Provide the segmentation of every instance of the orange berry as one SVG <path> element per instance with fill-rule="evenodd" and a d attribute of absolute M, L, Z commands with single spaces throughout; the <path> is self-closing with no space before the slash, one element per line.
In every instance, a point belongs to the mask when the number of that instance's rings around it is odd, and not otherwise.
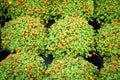
<path fill-rule="evenodd" d="M 94 53 L 93 51 L 93 55 L 96 55 L 95 51 Z"/>
<path fill-rule="evenodd" d="M 68 78 L 72 77 L 68 75 L 67 78 Z"/>
<path fill-rule="evenodd" d="M 64 78 L 62 78 L 62 80 L 67 80 Z"/>
<path fill-rule="evenodd" d="M 46 70 L 45 75 L 48 75 L 49 73 L 49 71 L 47 71 Z"/>
<path fill-rule="evenodd" d="M 10 71 L 14 70 L 12 68 L 8 68 L 8 71 L 12 72 Z"/>
<path fill-rule="evenodd" d="M 37 72 L 36 76 L 38 77 L 39 75 Z"/>

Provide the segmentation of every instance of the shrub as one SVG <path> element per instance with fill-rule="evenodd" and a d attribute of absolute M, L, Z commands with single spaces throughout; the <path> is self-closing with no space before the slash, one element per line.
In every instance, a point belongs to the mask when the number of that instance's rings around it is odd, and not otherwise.
<path fill-rule="evenodd" d="M 112 57 L 117 55 L 115 54 L 119 54 L 120 56 L 120 25 L 115 25 L 117 24 L 113 25 L 111 24 L 107 24 L 103 26 L 98 32 L 99 32 L 96 37 L 97 47 L 97 51 L 98 51 L 103 55 L 107 56 L 111 56 Z"/>
<path fill-rule="evenodd" d="M 1 29 L 2 25 L 5 21 L 6 16 L 5 13 L 5 7 L 4 3 L 0 0 L 0 27 Z"/>
<path fill-rule="evenodd" d="M 83 1 L 79 0 L 77 1 L 75 0 L 71 1 L 73 0 L 64 1 L 56 0 L 58 1 L 53 0 L 49 1 L 49 0 L 23 0 L 20 1 L 18 0 L 14 1 L 13 0 L 10 4 L 10 1 L 8 5 L 7 3 L 8 9 L 8 15 L 12 17 L 13 18 L 15 18 L 19 16 L 23 16 L 28 15 L 36 17 L 40 17 L 41 20 L 45 19 L 46 20 L 53 18 L 57 18 L 58 15 L 62 15 L 60 16 L 65 17 L 67 15 L 85 15 L 83 16 L 87 17 L 91 15 L 93 15 L 94 9 L 94 4 L 93 0 L 84 0 L 86 1 L 82 0 Z"/>
<path fill-rule="evenodd" d="M 106 0 L 95 0 L 94 4 L 95 3 L 94 17 L 97 18 L 97 19 L 99 22 L 103 21 L 109 23 L 113 20 L 115 19 L 119 19 L 120 21 L 120 16 L 119 18 L 120 14 L 120 0 L 108 0 L 110 1 Z"/>
<path fill-rule="evenodd" d="M 0 79 L 3 80 L 8 80 L 6 79 L 10 80 L 14 80 L 13 79 L 17 80 L 21 79 L 19 80 L 29 80 L 34 79 L 34 80 L 38 78 L 41 79 L 42 79 L 43 75 L 42 71 L 39 70 L 42 68 L 43 68 L 43 61 L 44 63 L 43 59 L 36 55 L 32 53 L 26 54 L 28 53 L 23 52 L 25 53 L 21 52 L 19 52 L 15 54 L 10 54 L 4 61 L 0 62 L 0 73 L 1 77 Z"/>
<path fill-rule="evenodd" d="M 2 33 L 1 37 L 2 41 L 2 45 L 3 49 L 9 49 L 12 53 L 15 50 L 17 52 L 21 51 L 26 52 L 32 51 L 32 52 L 36 51 L 41 48 L 43 48 L 45 44 L 44 43 L 44 39 L 46 35 L 46 28 L 40 23 L 39 19 L 36 18 L 36 19 L 29 16 L 25 16 L 27 17 L 19 17 L 16 19 L 14 19 L 5 24 L 5 26 L 1 29 Z"/>
<path fill-rule="evenodd" d="M 100 74 L 99 77 L 95 77 L 95 79 L 99 80 L 103 79 L 101 80 L 114 80 L 112 79 L 116 80 L 120 79 L 120 73 L 119 75 L 120 71 L 120 60 L 119 59 L 120 57 L 118 55 L 115 57 L 110 57 L 112 58 L 106 57 L 104 61 L 105 61 L 104 66 L 104 68 L 102 69 Z"/>
<path fill-rule="evenodd" d="M 92 0 L 70 0 L 66 1 L 61 2 L 60 6 L 59 4 L 59 9 L 62 9 L 59 11 L 62 11 L 62 16 L 73 16 L 71 15 L 79 16 L 77 15 L 84 16 L 86 18 L 87 17 L 91 17 L 89 16 L 93 15 L 94 9 L 94 1 Z"/>
<path fill-rule="evenodd" d="M 1 80 L 7 80 L 5 79 L 12 80 L 14 79 L 19 80 L 25 80 L 23 79 L 31 80 L 35 80 L 42 79 L 46 80 L 51 79 L 74 80 L 72 79 L 80 80 L 78 79 L 87 80 L 109 80 L 116 79 L 114 80 L 120 79 L 119 75 L 120 71 L 119 66 L 120 66 L 120 62 L 119 58 L 120 54 L 120 21 L 120 4 L 119 6 L 120 1 L 118 0 L 69 0 L 65 1 L 55 0 L 15 0 L 0 0 L 0 17 L 2 16 L 6 18 L 8 17 L 12 17 L 12 20 L 6 23 L 4 27 L 0 29 L 2 32 L 0 33 L 1 37 L 2 49 L 10 49 L 11 53 L 15 51 L 17 54 L 10 54 L 6 59 L 0 62 L 0 70 Z M 95 75 L 94 71 L 98 68 L 84 60 L 82 57 L 87 56 L 85 57 L 91 56 L 88 51 L 96 51 L 100 53 L 100 54 L 104 56 L 104 62 L 105 60 L 104 68 L 100 72 L 99 76 Z M 47 55 L 51 53 L 54 57 L 52 64 L 46 69 L 43 65 L 44 60 L 40 56 L 39 58 L 37 52 Z M 96 35 L 92 27 L 88 24 L 87 19 L 91 21 L 96 20 L 101 24 L 103 20 L 102 28 L 98 31 Z M 48 29 L 49 34 L 46 34 L 46 29 L 42 23 L 48 23 L 48 21 L 52 19 L 57 20 L 58 16 L 60 16 L 60 19 Z M 4 15 L 5 9 L 9 12 Z M 1 23 L 3 22 L 1 18 Z"/>
<path fill-rule="evenodd" d="M 4 4 L 1 0 L 0 3 L 0 17 L 4 15 L 3 13 L 4 9 Z"/>
<path fill-rule="evenodd" d="M 73 56 L 65 56 L 62 58 L 58 58 L 54 59 L 54 60 L 50 66 L 49 67 L 47 71 L 45 72 L 46 76 L 50 77 L 48 79 L 58 80 L 62 79 L 69 80 L 73 80 L 73 79 L 77 80 L 81 79 L 82 80 L 86 79 L 89 80 L 94 80 L 95 73 L 94 75 L 94 73 L 97 68 L 98 67 L 96 67 L 90 63 L 86 61 L 81 57 L 74 58 Z"/>
<path fill-rule="evenodd" d="M 56 15 L 55 11 L 58 9 L 55 9 L 59 7 L 50 8 L 54 6 L 52 5 L 51 5 L 53 1 L 51 2 L 52 1 L 37 0 L 28 0 L 30 1 L 26 0 L 22 0 L 20 1 L 18 0 L 14 1 L 12 0 L 12 2 L 7 5 L 8 7 L 8 14 L 7 15 L 12 17 L 12 19 L 16 18 L 20 16 L 24 16 L 28 15 L 34 17 L 39 17 L 42 21 L 44 19 L 48 19 L 53 18 L 50 16 L 55 16 Z"/>
<path fill-rule="evenodd" d="M 81 57 L 75 58 L 72 56 L 65 56 L 65 57 L 61 59 L 62 58 L 58 58 L 54 59 L 54 60 L 51 65 L 50 64 L 47 70 L 43 67 L 43 61 L 44 63 L 43 59 L 36 55 L 32 53 L 28 54 L 21 52 L 14 54 L 10 54 L 4 61 L 0 62 L 0 68 L 1 80 L 10 79 L 8 80 L 19 79 L 38 79 L 36 80 L 41 79 L 45 80 L 48 79 L 60 79 L 64 78 L 69 79 L 76 79 L 74 78 L 78 79 L 82 78 L 83 79 L 93 79 L 94 73 L 93 71 L 97 70 L 95 69 L 97 68 L 93 65 L 89 63 L 82 58 Z"/>
<path fill-rule="evenodd" d="M 51 26 L 52 27 L 48 29 L 49 32 L 48 37 L 46 37 L 45 43 L 47 43 L 46 49 L 44 50 L 48 51 L 44 54 L 52 54 L 57 57 L 57 56 L 61 57 L 59 56 L 66 54 L 76 56 L 80 53 L 81 56 L 87 56 L 89 55 L 89 51 L 94 50 L 95 50 L 94 47 L 94 32 L 93 27 L 89 25 L 87 21 L 83 18 L 82 18 L 79 16 L 74 17 L 70 16 L 72 17 L 67 16 L 66 18 L 62 19 L 61 19 Z"/>

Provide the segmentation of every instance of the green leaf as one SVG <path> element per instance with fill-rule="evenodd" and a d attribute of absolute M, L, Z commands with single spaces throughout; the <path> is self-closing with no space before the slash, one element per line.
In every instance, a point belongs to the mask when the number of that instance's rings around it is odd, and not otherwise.
<path fill-rule="evenodd" d="M 88 2 L 87 2 L 90 7 L 91 15 L 93 15 L 94 11 L 94 1 L 92 0 L 88 0 Z"/>

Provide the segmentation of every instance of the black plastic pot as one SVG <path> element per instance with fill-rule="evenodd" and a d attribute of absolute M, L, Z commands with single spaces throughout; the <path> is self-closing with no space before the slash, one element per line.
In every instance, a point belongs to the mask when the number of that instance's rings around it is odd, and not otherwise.
<path fill-rule="evenodd" d="M 48 65 L 52 63 L 53 59 L 54 59 L 52 54 L 49 54 L 46 58 L 46 56 L 42 54 L 38 55 L 44 59 L 44 63 L 47 69 L 48 67 Z"/>
<path fill-rule="evenodd" d="M 99 72 L 100 71 L 102 67 L 103 68 L 104 67 L 103 64 L 104 64 L 103 57 L 100 56 L 98 52 L 94 52 L 93 54 L 92 52 L 92 56 L 84 59 L 86 59 L 86 60 L 98 67 Z"/>
<path fill-rule="evenodd" d="M 55 20 L 48 20 L 48 24 L 45 25 L 46 28 L 50 28 L 51 25 L 55 23 Z"/>
<path fill-rule="evenodd" d="M 0 49 L 0 62 L 6 58 L 10 53 L 9 50 L 4 50 Z"/>

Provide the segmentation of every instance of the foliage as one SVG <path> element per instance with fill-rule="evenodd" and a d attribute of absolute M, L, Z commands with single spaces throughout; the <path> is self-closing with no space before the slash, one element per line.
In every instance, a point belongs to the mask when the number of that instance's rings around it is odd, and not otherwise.
<path fill-rule="evenodd" d="M 5 10 L 5 7 L 3 6 L 5 6 L 2 0 L 0 0 L 0 29 L 2 25 L 2 24 L 4 21 L 4 17 L 6 17 L 8 16 L 4 14 Z"/>
<path fill-rule="evenodd" d="M 89 51 L 94 50 L 94 36 L 93 38 L 94 34 L 94 30 L 93 29 L 84 18 L 82 18 L 79 16 L 67 16 L 66 18 L 58 20 L 55 24 L 52 25 L 50 29 L 48 29 L 49 32 L 48 37 L 46 37 L 45 43 L 47 43 L 46 49 L 44 49 L 48 51 L 44 54 L 52 54 L 57 57 L 57 56 L 61 57 L 59 56 L 66 54 L 76 56 L 80 53 L 81 56 L 89 56 Z"/>
<path fill-rule="evenodd" d="M 116 56 L 114 55 L 119 54 L 120 56 L 120 25 L 118 25 L 115 23 L 114 25 L 110 24 L 107 24 L 105 25 L 101 28 L 100 29 L 98 32 L 99 32 L 96 37 L 97 47 L 97 51 L 99 51 L 102 55 L 109 56 Z"/>
<path fill-rule="evenodd" d="M 43 74 L 40 70 L 40 68 L 43 68 L 43 62 L 44 62 L 42 58 L 41 58 L 37 55 L 34 54 L 36 53 L 28 53 L 30 54 L 23 52 L 25 53 L 21 52 L 19 52 L 15 54 L 10 54 L 4 61 L 0 62 L 0 73 L 1 77 L 0 80 L 14 80 L 12 79 L 18 80 L 22 80 L 26 79 L 29 80 L 34 79 L 38 79 L 36 78 L 42 79 L 43 75 L 42 77 Z"/>
<path fill-rule="evenodd" d="M 76 16 L 81 15 L 79 16 L 84 16 L 85 18 L 90 16 L 93 15 L 94 9 L 94 4 L 93 0 L 66 0 L 68 1 L 63 1 L 62 4 L 58 5 L 61 6 L 58 8 L 62 10 L 59 11 L 62 11 L 63 15 L 62 13 L 62 16 L 67 16 L 65 15 L 69 16 L 73 15 Z"/>
<path fill-rule="evenodd" d="M 0 70 L 1 80 L 14 80 L 12 79 L 19 80 L 47 80 L 51 79 L 56 80 L 74 80 L 72 79 L 80 80 L 78 79 L 85 80 L 115 80 L 120 79 L 120 59 L 119 61 L 120 55 L 120 0 L 63 0 L 9 0 L 0 0 L 0 17 L 2 16 L 6 18 L 12 17 L 12 21 L 6 22 L 4 27 L 0 29 L 2 32 L 0 33 L 1 37 L 2 49 L 10 49 L 11 53 L 15 51 L 17 54 L 10 54 L 6 59 L 0 62 Z M 97 68 L 92 64 L 86 61 L 81 57 L 86 56 L 86 57 L 90 56 L 89 51 L 93 51 L 97 50 L 104 58 L 104 67 L 100 73 L 98 77 L 95 71 Z M 38 56 L 38 52 L 46 55 L 53 54 L 54 58 L 52 64 L 46 69 L 43 65 L 44 60 Z M 87 19 L 88 21 L 91 19 L 96 19 L 100 23 L 104 23 L 99 31 L 97 35 L 95 33 L 92 27 L 88 24 Z M 49 34 L 46 34 L 46 29 L 43 24 L 43 22 L 47 24 L 49 19 L 53 19 L 57 22 L 52 25 L 50 29 L 48 29 Z M 5 9 L 9 12 L 4 15 Z M 57 21 L 58 16 L 61 18 Z"/>
<path fill-rule="evenodd" d="M 116 57 L 106 57 L 104 61 L 105 61 L 104 66 L 104 68 L 102 69 L 100 74 L 99 77 L 95 77 L 95 80 L 97 79 L 98 80 L 116 80 L 120 79 L 120 73 L 119 75 L 120 71 L 120 59 L 119 61 L 120 56 L 116 55 Z"/>
<path fill-rule="evenodd" d="M 83 16 L 87 17 L 93 14 L 94 10 L 94 4 L 93 0 L 92 1 L 90 0 L 69 0 L 65 1 L 65 0 L 63 1 L 59 0 L 55 1 L 57 0 L 49 0 L 51 1 L 47 0 L 15 0 L 17 1 L 12 0 L 11 4 L 9 1 L 8 4 L 8 15 L 12 17 L 13 18 L 15 18 L 19 16 L 23 16 L 27 15 L 35 17 L 40 17 L 41 20 L 45 19 L 47 20 L 53 18 L 58 18 L 55 16 L 62 15 L 60 16 L 65 17 L 67 15 L 85 15 Z"/>
<path fill-rule="evenodd" d="M 110 23 L 111 21 L 111 20 L 115 19 L 119 19 L 120 21 L 120 11 L 119 13 L 120 9 L 119 3 L 120 5 L 120 0 L 108 0 L 110 1 L 106 0 L 66 0 L 68 1 L 64 0 L 63 1 L 59 0 L 49 0 L 51 1 L 47 0 L 3 0 L 0 2 L 5 4 L 3 5 L 6 7 L 8 7 L 8 12 L 7 16 L 12 16 L 10 17 L 15 18 L 19 16 L 25 16 L 27 15 L 35 17 L 39 17 L 41 20 L 42 21 L 43 19 L 47 20 L 53 18 L 55 18 L 56 19 L 58 15 L 64 17 L 67 15 L 71 16 L 72 15 L 78 15 L 83 16 L 89 20 L 90 20 L 92 16 L 92 18 L 97 18 L 97 21 L 101 23 L 101 21 L 107 22 Z"/>
<path fill-rule="evenodd" d="M 19 17 L 16 19 L 10 21 L 6 23 L 4 27 L 1 29 L 2 33 L 1 37 L 2 41 L 2 44 L 1 42 L 3 49 L 7 49 L 6 48 L 10 50 L 12 53 L 15 49 L 16 52 L 22 51 L 24 52 L 33 51 L 31 52 L 36 51 L 41 48 L 44 48 L 44 44 L 45 46 L 44 42 L 43 44 L 46 33 L 46 28 L 40 23 L 39 19 L 36 18 L 36 19 L 29 16 L 25 16 L 27 17 Z"/>
<path fill-rule="evenodd" d="M 97 18 L 97 19 L 101 24 L 101 21 L 104 21 L 105 23 L 109 23 L 113 20 L 115 19 L 119 19 L 120 21 L 120 0 L 95 0 L 94 4 L 95 3 L 94 17 L 93 15 L 93 17 Z"/>
<path fill-rule="evenodd" d="M 4 4 L 1 0 L 0 3 L 0 17 L 4 15 L 3 13 L 4 9 L 3 11 L 4 5 Z"/>
<path fill-rule="evenodd" d="M 92 77 L 94 74 L 93 70 L 97 69 L 96 68 L 95 66 L 89 63 L 82 58 L 81 57 L 77 58 L 73 58 L 72 56 L 65 56 L 61 61 L 61 58 L 56 58 L 52 63 L 47 70 L 43 67 L 43 61 L 44 63 L 43 59 L 36 55 L 32 53 L 27 54 L 27 53 L 20 52 L 15 54 L 10 54 L 4 61 L 0 62 L 0 68 L 1 80 L 10 79 L 8 80 L 19 79 L 38 79 L 36 80 L 41 79 L 45 80 L 48 79 L 58 79 L 67 78 L 74 79 L 75 76 L 77 78 L 75 79 L 83 78 L 83 79 L 87 78 L 89 79 L 93 79 L 93 77 Z"/>
<path fill-rule="evenodd" d="M 120 78 L 119 72 L 120 72 L 120 64 L 119 56 L 116 56 L 116 58 L 106 58 L 105 61 L 104 67 L 101 71 L 98 77 L 97 74 L 99 73 L 96 69 L 98 68 L 94 66 L 94 65 L 88 62 L 81 57 L 77 57 L 69 56 L 67 55 L 62 58 L 55 58 L 52 63 L 53 64 L 49 65 L 48 69 L 45 69 L 45 67 L 43 65 L 44 60 L 40 57 L 34 53 L 29 53 L 29 54 L 21 52 L 14 54 L 10 54 L 4 61 L 0 62 L 0 68 L 1 80 L 10 79 L 8 80 L 19 79 L 34 79 L 38 80 L 41 79 L 46 80 L 51 79 L 55 80 L 64 79 L 68 80 L 73 79 L 80 80 L 78 79 L 95 80 L 99 80 L 104 79 L 109 80 L 114 79 L 116 80 Z"/>
<path fill-rule="evenodd" d="M 83 80 L 87 79 L 85 80 L 94 80 L 94 74 L 95 76 L 94 71 L 98 68 L 86 61 L 81 57 L 74 58 L 73 56 L 65 56 L 62 58 L 58 58 L 54 59 L 54 60 L 50 66 L 49 67 L 47 71 L 46 72 L 46 76 L 50 77 L 48 79 L 58 80 L 60 79 L 71 80 L 76 79 L 74 80 L 79 80 L 79 79 Z"/>

